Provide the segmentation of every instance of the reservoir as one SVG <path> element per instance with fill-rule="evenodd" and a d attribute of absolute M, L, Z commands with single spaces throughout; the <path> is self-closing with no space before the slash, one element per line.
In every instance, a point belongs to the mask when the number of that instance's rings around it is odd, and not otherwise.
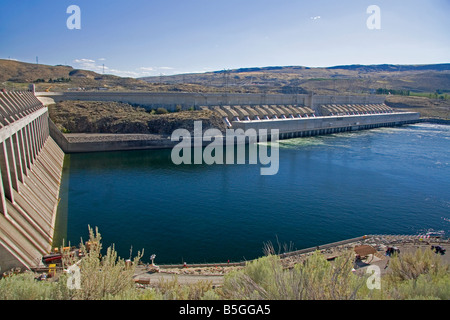
<path fill-rule="evenodd" d="M 422 123 L 400 127 L 384 128 L 279 141 L 279 169 L 276 175 L 260 176 L 260 165 L 250 164 L 218 165 L 176 165 L 171 162 L 171 149 L 75 154 L 66 155 L 63 173 L 54 246 L 66 243 L 77 245 L 88 238 L 88 225 L 99 228 L 105 248 L 114 243 L 119 256 L 126 259 L 144 249 L 143 262 L 149 262 L 151 254 L 156 254 L 155 264 L 218 262 L 250 260 L 263 255 L 263 244 L 271 242 L 276 248 L 295 250 L 369 234 L 422 234 L 430 231 L 441 232 L 448 236 L 450 229 L 450 126 Z"/>

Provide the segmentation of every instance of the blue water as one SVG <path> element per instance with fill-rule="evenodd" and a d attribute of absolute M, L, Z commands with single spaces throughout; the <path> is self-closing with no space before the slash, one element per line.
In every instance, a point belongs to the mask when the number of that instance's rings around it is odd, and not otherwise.
<path fill-rule="evenodd" d="M 155 263 L 179 263 L 240 261 L 262 256 L 264 243 L 272 242 L 278 250 L 278 243 L 291 249 L 300 249 L 368 234 L 418 234 L 429 231 L 443 231 L 448 235 L 450 227 L 450 126 L 424 124 L 407 126 L 286 140 L 280 141 L 278 174 L 271 176 L 260 176 L 260 165 L 173 165 L 170 156 L 170 150 L 156 150 L 79 154 L 67 156 L 63 179 L 58 228 L 58 239 L 76 245 L 88 236 L 88 226 L 97 227 L 102 235 L 104 247 L 114 244 L 121 257 L 126 258 L 144 248 L 144 261 L 149 261 L 150 254 L 156 254 Z"/>

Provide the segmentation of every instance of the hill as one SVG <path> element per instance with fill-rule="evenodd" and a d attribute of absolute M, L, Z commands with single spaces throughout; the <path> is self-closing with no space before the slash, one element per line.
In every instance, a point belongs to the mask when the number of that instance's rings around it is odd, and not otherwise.
<path fill-rule="evenodd" d="M 20 90 L 26 90 L 29 83 L 35 83 L 37 91 L 97 90 L 167 92 L 174 91 L 185 92 L 272 93 L 306 93 L 313 92 L 317 94 L 391 94 L 385 102 L 396 108 L 411 109 L 421 112 L 423 116 L 449 118 L 450 102 L 450 64 L 410 65 L 352 65 L 317 68 L 302 66 L 276 66 L 247 68 L 192 74 L 184 74 L 160 77 L 149 77 L 137 79 L 97 73 L 61 65 L 53 66 L 27 63 L 0 59 L 0 88 Z"/>
<path fill-rule="evenodd" d="M 183 84 L 170 85 L 157 83 L 149 83 L 140 79 L 122 77 L 106 74 L 99 74 L 95 72 L 86 70 L 76 69 L 70 66 L 65 66 L 61 65 L 53 66 L 27 63 L 11 60 L 0 59 L 0 88 L 4 88 L 10 90 L 27 90 L 28 84 L 33 83 L 36 85 L 36 91 L 46 91 L 89 90 L 103 90 L 126 91 L 185 91 L 190 92 L 208 90 L 197 85 Z"/>
<path fill-rule="evenodd" d="M 189 83 L 205 86 L 220 88 L 224 91 L 235 92 L 238 87 L 240 92 L 292 93 L 301 93 L 314 92 L 318 94 L 333 94 L 360 93 L 367 94 L 374 93 L 379 89 L 401 91 L 416 93 L 433 93 L 437 91 L 444 93 L 450 93 L 450 64 L 416 65 L 394 65 L 385 64 L 381 65 L 355 65 L 314 68 L 302 66 L 288 66 L 282 67 L 278 66 L 266 67 L 244 68 L 196 74 L 188 74 L 169 76 L 163 78 L 164 83 L 170 84 Z M 147 77 L 141 79 L 151 83 L 157 81 L 160 77 Z"/>
<path fill-rule="evenodd" d="M 203 73 L 174 75 L 161 77 L 127 78 L 104 74 L 99 74 L 92 71 L 76 69 L 64 65 L 51 66 L 0 59 L 0 84 L 8 89 L 26 89 L 29 83 L 35 83 L 37 91 L 53 91 L 76 90 L 83 88 L 84 90 L 147 91 L 219 92 L 242 93 L 304 93 L 313 92 L 317 94 L 372 94 L 380 90 L 385 90 L 381 93 L 426 94 L 446 94 L 450 93 L 450 63 L 444 64 L 416 65 L 393 65 L 389 64 L 375 65 L 349 65 L 318 68 L 314 68 L 303 66 L 276 66 L 234 69 Z"/>
<path fill-rule="evenodd" d="M 329 67 L 326 69 L 341 69 L 358 71 L 363 72 L 384 72 L 417 71 L 450 71 L 450 64 L 440 64 L 418 65 L 400 65 L 384 64 L 379 65 L 348 65 Z"/>
<path fill-rule="evenodd" d="M 221 117 L 211 110 L 205 110 L 168 112 L 164 109 L 149 111 L 139 107 L 134 107 L 126 103 L 114 102 L 88 101 L 63 101 L 49 107 L 49 115 L 52 120 L 61 131 L 65 133 L 122 133 L 155 134 L 169 136 L 176 129 L 181 128 L 193 131 L 194 125 L 194 121 L 201 120 L 205 130 L 209 128 L 217 128 L 224 131 L 226 128 Z"/>

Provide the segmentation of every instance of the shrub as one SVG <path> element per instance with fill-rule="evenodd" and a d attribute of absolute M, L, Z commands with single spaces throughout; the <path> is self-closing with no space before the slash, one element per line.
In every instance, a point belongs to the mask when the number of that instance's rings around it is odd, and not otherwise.
<path fill-rule="evenodd" d="M 162 295 L 164 300 L 202 300 L 200 299 L 210 300 L 216 296 L 211 293 L 212 289 L 212 283 L 209 281 L 200 281 L 193 284 L 183 285 L 178 282 L 178 277 L 174 276 L 172 280 L 164 280 L 162 279 L 157 287 L 157 292 Z M 205 296 L 206 292 L 208 294 Z"/>
<path fill-rule="evenodd" d="M 398 283 L 394 286 L 390 288 L 386 294 L 386 298 L 390 299 L 401 300 L 411 299 L 418 300 L 450 300 L 450 279 L 449 275 L 435 276 L 428 274 L 423 274 L 414 279 L 406 280 Z"/>
<path fill-rule="evenodd" d="M 0 279 L 0 300 L 52 300 L 57 298 L 57 293 L 55 290 L 56 286 L 55 283 L 43 281 L 36 281 L 34 273 L 28 272 L 11 276 Z"/>
<path fill-rule="evenodd" d="M 412 253 L 407 252 L 393 257 L 390 262 L 389 267 L 391 271 L 387 276 L 388 280 L 394 283 L 406 280 L 415 280 L 421 275 L 428 274 L 433 277 L 446 275 L 450 271 L 448 264 L 443 263 L 441 256 L 437 255 L 431 250 L 425 250 L 419 249 Z"/>
<path fill-rule="evenodd" d="M 437 299 L 450 300 L 450 270 L 449 265 L 442 260 L 441 256 L 436 254 L 431 250 L 426 250 L 418 249 L 413 253 L 405 253 L 392 258 L 389 265 L 390 273 L 385 276 L 384 299 Z"/>
<path fill-rule="evenodd" d="M 356 299 L 358 290 L 363 286 L 365 278 L 356 276 L 352 273 L 353 261 L 353 256 L 351 252 L 329 263 L 320 252 L 316 252 L 302 264 L 298 264 L 294 269 L 284 269 L 278 256 L 270 255 L 251 262 L 241 271 L 231 273 L 225 277 L 224 286 L 222 290 L 223 297 L 229 299 L 259 299 L 282 300 L 292 299 L 296 300 L 309 299 Z"/>
<path fill-rule="evenodd" d="M 157 108 L 155 111 L 156 114 L 165 114 L 169 113 L 167 109 L 163 108 Z"/>
<path fill-rule="evenodd" d="M 93 229 L 89 227 L 89 249 L 82 242 L 80 245 L 80 251 L 83 256 L 79 265 L 81 270 L 81 289 L 74 289 L 73 299 L 92 300 L 97 300 L 109 298 L 122 294 L 127 291 L 135 289 L 135 284 L 133 278 L 137 264 L 142 256 L 139 252 L 130 265 L 127 265 L 124 259 L 118 258 L 117 253 L 113 245 L 107 249 L 106 255 L 101 256 L 102 245 L 101 242 L 101 236 L 96 228 L 95 234 Z M 65 267 L 73 263 L 72 257 L 66 255 L 63 259 Z M 68 297 L 65 293 L 63 296 Z"/>

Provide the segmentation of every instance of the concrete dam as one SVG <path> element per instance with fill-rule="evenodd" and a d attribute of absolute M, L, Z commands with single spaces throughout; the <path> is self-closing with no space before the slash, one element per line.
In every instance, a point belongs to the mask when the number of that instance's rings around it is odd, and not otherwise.
<path fill-rule="evenodd" d="M 420 117 L 420 113 L 408 112 L 397 112 L 383 103 L 381 104 L 370 104 L 320 105 L 313 109 L 304 106 L 280 105 L 236 106 L 212 107 L 211 109 L 220 114 L 229 128 L 238 128 L 244 130 L 253 129 L 257 131 L 264 129 L 268 132 L 273 129 L 279 129 L 279 139 L 288 139 L 292 138 L 368 129 L 379 127 L 396 126 L 418 122 Z"/>
<path fill-rule="evenodd" d="M 39 265 L 43 256 L 51 252 L 64 158 L 65 153 L 160 148 L 169 148 L 176 144 L 168 139 L 150 140 L 142 139 L 138 141 L 124 139 L 122 135 L 118 134 L 107 140 L 94 142 L 69 143 L 66 138 L 49 119 L 48 110 L 45 104 L 60 100 L 89 100 L 118 101 L 136 103 L 141 99 L 147 105 L 169 106 L 180 105 L 197 109 L 211 109 L 221 116 L 228 128 L 255 129 L 279 129 L 281 139 L 366 129 L 382 126 L 394 126 L 418 122 L 421 114 L 408 112 L 397 112 L 384 104 L 384 97 L 374 96 L 335 96 L 289 95 L 238 95 L 203 94 L 200 101 L 197 94 L 110 93 L 63 94 L 23 92 L 0 92 L 0 261 L 1 273 L 16 267 L 29 269 Z M 120 140 L 115 140 L 115 136 L 121 136 Z"/>
<path fill-rule="evenodd" d="M 48 104 L 66 100 L 93 101 L 112 101 L 128 103 L 149 109 L 163 107 L 173 111 L 177 108 L 198 110 L 207 109 L 215 111 L 223 120 L 227 128 L 240 129 L 270 130 L 279 129 L 279 139 L 309 136 L 368 129 L 385 126 L 396 126 L 419 122 L 420 114 L 413 112 L 398 112 L 384 104 L 385 96 L 373 95 L 345 95 L 279 94 L 180 93 L 127 92 L 102 92 L 41 92 L 35 94 L 43 103 Z M 51 135 L 62 149 L 67 153 L 99 151 L 113 151 L 158 148 L 170 148 L 177 144 L 168 137 L 157 139 L 151 137 L 121 134 L 104 136 L 102 140 L 94 140 L 92 135 L 86 134 L 77 141 L 73 142 L 68 141 L 51 123 L 50 131 Z"/>
<path fill-rule="evenodd" d="M 63 152 L 49 135 L 48 116 L 48 111 L 32 92 L 0 92 L 0 158 L 1 174 L 0 187 L 0 266 L 2 272 L 18 267 L 28 269 L 39 264 L 42 256 L 50 252 L 52 243 L 64 156 Z"/>

